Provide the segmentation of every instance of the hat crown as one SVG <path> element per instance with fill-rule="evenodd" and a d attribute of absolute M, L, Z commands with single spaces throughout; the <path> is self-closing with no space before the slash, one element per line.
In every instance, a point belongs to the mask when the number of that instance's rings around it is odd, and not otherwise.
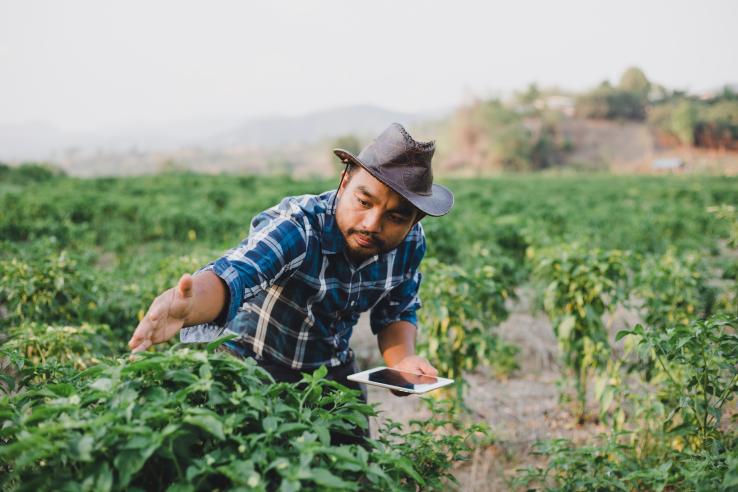
<path fill-rule="evenodd" d="M 400 124 L 394 122 L 372 142 L 359 153 L 358 159 L 368 167 L 373 168 L 376 172 L 390 180 L 403 186 L 412 192 L 419 195 L 432 195 L 433 176 L 431 162 L 435 149 L 435 141 L 421 142 L 414 140 Z"/>
<path fill-rule="evenodd" d="M 435 142 L 421 142 L 414 140 L 400 124 L 394 122 L 356 156 L 350 152 L 340 148 L 334 149 L 334 153 L 345 163 L 351 163 L 361 166 L 374 177 L 407 200 L 423 213 L 433 216 L 442 216 L 449 212 L 454 202 L 453 192 L 442 185 L 433 183 L 433 176 L 431 162 L 435 149 Z"/>

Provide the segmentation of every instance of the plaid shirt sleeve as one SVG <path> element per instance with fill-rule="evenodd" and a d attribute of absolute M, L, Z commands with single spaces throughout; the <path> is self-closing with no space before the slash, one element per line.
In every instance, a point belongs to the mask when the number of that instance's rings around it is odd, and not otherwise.
<path fill-rule="evenodd" d="M 214 262 L 204 267 L 199 271 L 212 271 L 224 281 L 229 290 L 229 300 L 221 315 L 212 323 L 222 326 L 231 321 L 236 315 L 243 302 L 266 290 L 279 278 L 296 270 L 305 259 L 307 248 L 307 234 L 305 223 L 300 221 L 299 217 L 291 216 L 283 210 L 275 207 L 261 213 L 254 218 L 250 234 L 239 246 L 228 251 Z"/>
<path fill-rule="evenodd" d="M 376 335 L 387 325 L 400 320 L 407 321 L 418 327 L 416 310 L 421 307 L 421 302 L 418 296 L 418 292 L 422 279 L 422 275 L 418 269 L 426 251 L 425 240 L 421 237 L 411 261 L 412 267 L 406 279 L 394 288 L 370 311 L 370 324 L 372 332 Z"/>

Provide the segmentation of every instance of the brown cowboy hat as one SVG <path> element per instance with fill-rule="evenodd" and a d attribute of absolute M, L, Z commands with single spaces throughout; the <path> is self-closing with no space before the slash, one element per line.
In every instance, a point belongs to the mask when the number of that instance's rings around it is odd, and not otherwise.
<path fill-rule="evenodd" d="M 356 156 L 343 149 L 334 149 L 334 153 L 345 163 L 351 162 L 359 165 L 373 176 L 406 199 L 425 214 L 433 216 L 442 216 L 449 212 L 454 202 L 454 197 L 451 191 L 442 185 L 434 184 L 431 166 L 431 160 L 435 150 L 435 142 L 416 142 L 399 123 L 393 123 Z"/>

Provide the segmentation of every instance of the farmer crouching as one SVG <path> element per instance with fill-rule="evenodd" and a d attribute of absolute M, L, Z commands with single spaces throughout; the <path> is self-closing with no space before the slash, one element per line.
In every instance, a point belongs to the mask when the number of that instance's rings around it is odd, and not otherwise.
<path fill-rule="evenodd" d="M 169 340 L 179 332 L 182 342 L 208 342 L 230 332 L 238 336 L 225 344 L 224 348 L 238 357 L 252 357 L 278 381 L 294 382 L 301 380 L 301 372 L 310 372 L 325 364 L 329 377 L 352 389 L 361 389 L 366 402 L 366 390 L 345 377 L 357 371 L 349 340 L 360 313 L 370 311 L 370 324 L 387 367 L 436 376 L 437 370 L 415 352 L 420 266 L 426 247 L 421 220 L 425 215 L 440 216 L 450 212 L 454 197 L 448 189 L 433 182 L 431 163 L 435 143 L 415 141 L 401 125 L 394 123 L 356 156 L 342 149 L 333 150 L 346 165 L 337 189 L 316 195 L 289 197 L 253 218 L 248 238 L 194 275 L 184 274 L 176 286 L 157 296 L 128 343 L 133 352 L 144 351 L 152 345 Z M 337 442 L 357 442 L 352 436 Z"/>

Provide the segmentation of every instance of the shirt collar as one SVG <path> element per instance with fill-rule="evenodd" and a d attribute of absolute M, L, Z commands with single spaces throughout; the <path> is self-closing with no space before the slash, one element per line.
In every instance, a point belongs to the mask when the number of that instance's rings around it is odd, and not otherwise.
<path fill-rule="evenodd" d="M 325 216 L 322 234 L 321 237 L 321 249 L 324 254 L 334 254 L 341 253 L 345 248 L 345 241 L 336 223 L 334 213 L 327 211 Z"/>

